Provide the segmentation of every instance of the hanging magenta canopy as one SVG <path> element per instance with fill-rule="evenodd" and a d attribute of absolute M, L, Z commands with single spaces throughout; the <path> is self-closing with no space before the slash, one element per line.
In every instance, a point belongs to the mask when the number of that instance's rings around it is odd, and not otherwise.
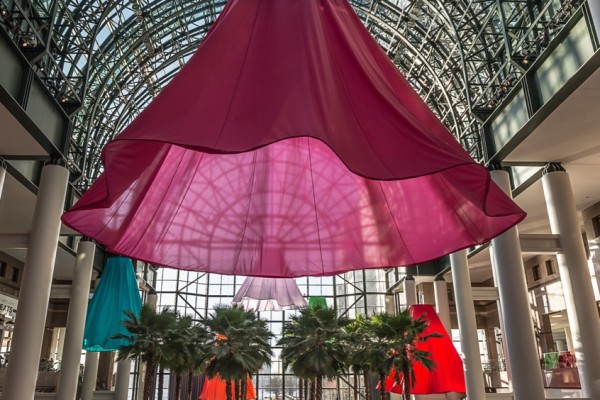
<path fill-rule="evenodd" d="M 107 246 L 110 251 L 157 264 L 183 269 L 239 275 L 280 277 L 330 275 L 356 269 L 409 265 L 431 260 L 457 250 L 487 241 L 521 221 L 526 215 L 492 182 L 486 168 L 475 163 L 412 89 L 370 35 L 345 0 L 230 0 L 193 57 L 152 103 L 102 151 L 104 173 L 63 218 L 63 223 Z"/>

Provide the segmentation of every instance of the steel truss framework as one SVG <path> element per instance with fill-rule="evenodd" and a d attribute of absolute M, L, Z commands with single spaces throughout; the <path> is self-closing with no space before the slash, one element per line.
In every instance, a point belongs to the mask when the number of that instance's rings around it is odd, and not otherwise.
<path fill-rule="evenodd" d="M 131 0 L 127 1 L 91 0 L 0 0 L 0 23 L 29 59 L 34 69 L 72 119 L 72 134 L 68 150 L 69 164 L 79 178 L 78 187 L 83 190 L 101 173 L 100 152 L 104 145 L 130 122 L 171 79 L 195 50 L 223 8 L 225 0 Z M 477 161 L 486 161 L 486 155 L 480 141 L 482 121 L 497 107 L 535 59 L 549 44 L 584 0 L 350 0 L 358 15 L 384 50 L 434 111 Z"/>

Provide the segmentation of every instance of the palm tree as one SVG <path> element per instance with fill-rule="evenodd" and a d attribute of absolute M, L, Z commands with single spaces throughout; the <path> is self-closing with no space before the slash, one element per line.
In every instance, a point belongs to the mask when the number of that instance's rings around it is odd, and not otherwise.
<path fill-rule="evenodd" d="M 385 379 L 392 369 L 402 372 L 404 388 L 403 395 L 405 399 L 409 399 L 411 390 L 416 381 L 414 370 L 415 363 L 419 363 L 429 370 L 434 369 L 434 363 L 429 357 L 429 352 L 417 349 L 417 344 L 433 337 L 441 337 L 436 333 L 428 335 L 422 335 L 428 324 L 423 318 L 413 319 L 408 309 L 396 315 L 385 313 L 374 314 L 370 319 L 367 328 L 371 332 L 372 341 L 366 354 L 371 369 L 379 375 L 381 399 L 385 400 Z M 400 385 L 400 378 L 397 372 L 395 378 Z"/>
<path fill-rule="evenodd" d="M 258 372 L 266 364 L 270 364 L 272 352 L 269 342 L 273 335 L 269 330 L 265 321 L 261 319 L 253 312 L 245 310 L 242 306 L 230 306 L 222 305 L 214 308 L 213 313 L 205 320 L 205 324 L 214 337 L 211 343 L 207 348 L 207 354 L 204 358 L 206 362 L 206 373 L 211 378 L 217 376 L 226 381 L 226 400 L 232 400 L 232 382 L 241 381 L 239 393 L 243 400 L 245 400 L 247 377 Z"/>
<path fill-rule="evenodd" d="M 117 360 L 140 357 L 142 361 L 146 363 L 146 370 L 144 379 L 143 400 L 149 400 L 151 395 L 152 381 L 156 373 L 156 367 L 166 356 L 164 343 L 168 332 L 174 327 L 177 318 L 177 314 L 168 308 L 164 308 L 158 315 L 152 306 L 144 304 L 141 309 L 139 317 L 134 312 L 126 311 L 125 314 L 127 319 L 122 322 L 129 333 L 116 335 L 115 338 L 123 338 L 128 340 L 130 344 L 122 347 L 119 350 Z"/>
<path fill-rule="evenodd" d="M 370 339 L 367 327 L 367 319 L 362 315 L 358 315 L 356 319 L 346 326 L 346 339 L 349 348 L 348 350 L 347 365 L 353 372 L 354 396 L 354 400 L 359 400 L 359 374 L 363 374 L 363 382 L 365 390 L 365 400 L 371 400 L 369 372 L 368 362 L 365 351 L 370 343 Z"/>
<path fill-rule="evenodd" d="M 193 324 L 192 318 L 188 316 L 183 317 L 179 317 L 176 322 L 175 327 L 167 334 L 165 342 L 165 352 L 169 354 L 165 361 L 165 365 L 175 377 L 175 399 L 180 400 L 181 383 L 182 375 L 187 372 L 188 363 L 191 357 L 190 350 L 190 343 L 188 343 L 188 336 Z"/>
<path fill-rule="evenodd" d="M 203 369 L 206 356 L 207 343 L 210 341 L 207 329 L 201 323 L 195 323 L 190 316 L 179 316 L 174 327 L 167 334 L 165 338 L 164 351 L 167 355 L 161 364 L 162 368 L 167 367 L 175 377 L 175 398 L 180 399 L 181 383 L 183 374 L 187 374 L 189 383 L 186 399 L 191 400 L 192 379 L 194 374 L 198 373 Z"/>
<path fill-rule="evenodd" d="M 317 305 L 302 310 L 298 315 L 292 317 L 283 327 L 283 334 L 278 344 L 283 347 L 281 357 L 285 365 L 289 365 L 297 376 L 311 381 L 311 400 L 322 400 L 322 377 L 333 378 L 338 376 L 344 371 L 347 346 L 344 340 L 345 334 L 343 328 L 349 323 L 348 319 L 338 317 L 335 309 Z"/>
<path fill-rule="evenodd" d="M 193 376 L 199 373 L 205 369 L 206 365 L 207 343 L 210 343 L 210 337 L 208 331 L 204 325 L 198 323 L 193 325 L 188 332 L 187 341 L 189 348 L 188 350 L 190 355 L 187 361 L 188 379 L 188 386 L 187 399 L 192 400 L 192 382 Z"/>

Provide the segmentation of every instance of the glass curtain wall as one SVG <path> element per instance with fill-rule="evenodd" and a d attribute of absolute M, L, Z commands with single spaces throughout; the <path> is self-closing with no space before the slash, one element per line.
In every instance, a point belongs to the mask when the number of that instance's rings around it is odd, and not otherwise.
<path fill-rule="evenodd" d="M 386 290 L 403 273 L 401 269 L 391 269 L 386 271 L 378 270 L 353 271 L 342 275 L 326 277 L 309 277 L 295 278 L 300 290 L 306 298 L 314 296 L 324 297 L 328 305 L 336 308 L 339 315 L 353 318 L 360 314 L 370 314 L 386 311 Z M 242 284 L 245 277 L 192 272 L 162 268 L 157 271 L 156 289 L 158 298 L 157 304 L 158 310 L 168 306 L 184 315 L 188 315 L 197 320 L 207 317 L 216 304 L 230 304 L 236 292 Z M 266 367 L 253 379 L 258 399 L 263 400 L 289 400 L 298 398 L 298 379 L 288 371 L 284 371 L 280 357 L 281 349 L 276 344 L 280 337 L 284 322 L 298 311 L 277 311 L 275 312 L 261 312 L 260 317 L 266 320 L 275 337 L 272 341 L 273 357 L 271 365 Z M 343 376 L 336 380 L 323 383 L 323 400 L 351 400 L 353 391 L 351 376 Z M 135 367 L 131 386 L 135 396 L 138 379 L 137 367 Z M 165 384 L 169 383 L 169 378 L 165 377 Z M 165 386 L 165 397 L 168 390 Z"/>

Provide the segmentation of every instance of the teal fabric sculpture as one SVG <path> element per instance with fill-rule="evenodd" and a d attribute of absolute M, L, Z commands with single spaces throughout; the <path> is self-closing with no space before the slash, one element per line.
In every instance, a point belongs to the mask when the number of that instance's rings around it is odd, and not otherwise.
<path fill-rule="evenodd" d="M 128 343 L 126 339 L 111 339 L 118 334 L 128 334 L 127 330 L 123 327 L 122 322 L 126 317 L 124 311 L 130 310 L 139 315 L 142 303 L 132 262 L 129 258 L 117 256 L 109 256 L 99 283 L 89 304 L 85 327 L 83 349 L 95 352 L 101 352 L 117 350 Z"/>

